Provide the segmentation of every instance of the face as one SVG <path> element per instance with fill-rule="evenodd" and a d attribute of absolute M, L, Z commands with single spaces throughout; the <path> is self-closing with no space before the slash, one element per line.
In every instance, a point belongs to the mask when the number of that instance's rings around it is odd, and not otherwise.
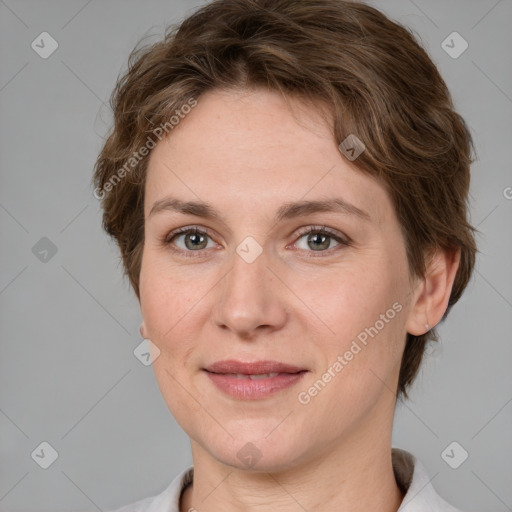
<path fill-rule="evenodd" d="M 160 390 L 169 408 L 198 451 L 219 462 L 240 468 L 247 467 L 247 455 L 259 458 L 258 467 L 273 471 L 324 456 L 344 444 L 353 446 L 382 438 L 384 430 L 390 434 L 400 362 L 405 342 L 412 292 L 403 237 L 389 197 L 383 185 L 357 170 L 340 152 L 318 105 L 300 103 L 290 99 L 292 108 L 276 93 L 257 90 L 239 92 L 214 90 L 200 97 L 198 104 L 152 151 L 148 167 L 145 194 L 145 239 L 140 278 L 140 298 L 145 334 L 161 352 L 153 366 Z M 257 366 L 212 368 L 213 364 L 227 359 L 245 363 L 272 361 L 295 367 Z M 280 374 L 257 378 L 237 377 L 229 373 L 271 373 Z"/>

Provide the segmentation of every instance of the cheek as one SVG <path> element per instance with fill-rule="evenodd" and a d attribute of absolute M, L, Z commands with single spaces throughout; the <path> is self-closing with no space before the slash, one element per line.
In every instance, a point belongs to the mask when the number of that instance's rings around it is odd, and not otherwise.
<path fill-rule="evenodd" d="M 181 326 L 189 321 L 189 316 L 194 314 L 194 309 L 204 295 L 206 284 L 202 285 L 205 281 L 200 276 L 196 276 L 192 279 L 173 269 L 163 259 L 148 252 L 144 256 L 141 267 L 140 282 L 140 295 L 141 309 L 146 327 L 153 338 L 161 341 L 179 331 Z"/>
<path fill-rule="evenodd" d="M 326 367 L 317 369 L 322 372 L 330 367 L 332 372 L 339 376 L 337 382 L 349 388 L 353 396 L 357 396 L 361 389 L 374 389 L 376 393 L 384 385 L 378 380 L 388 381 L 400 363 L 405 335 L 406 306 L 404 299 L 406 291 L 406 276 L 397 273 L 399 269 L 395 259 L 386 258 L 381 255 L 377 259 L 365 259 L 365 265 L 352 265 L 349 270 L 333 272 L 329 279 L 321 280 L 319 288 L 309 288 L 308 300 L 317 305 L 318 315 L 329 328 L 329 336 L 316 337 L 316 342 L 325 354 L 321 364 Z M 332 368 L 336 361 L 338 370 Z"/>
<path fill-rule="evenodd" d="M 402 287 L 398 284 L 393 265 L 383 259 L 372 262 L 367 259 L 364 263 L 344 268 L 335 269 L 322 277 L 315 279 L 314 286 L 309 283 L 304 283 L 298 292 L 311 307 L 311 311 L 329 327 L 334 339 L 354 337 L 366 328 L 374 324 L 385 311 L 392 307 L 393 303 L 400 300 L 402 293 Z"/>
<path fill-rule="evenodd" d="M 193 326 L 198 325 L 194 320 L 195 307 L 203 294 L 194 282 L 180 278 L 179 274 L 170 271 L 167 265 L 151 255 L 146 254 L 141 266 L 140 283 L 140 299 L 142 316 L 150 339 L 158 348 L 160 353 L 152 365 L 158 386 L 167 405 L 180 424 L 189 417 L 200 412 L 194 410 L 194 404 L 185 388 L 182 374 L 194 350 L 194 340 L 198 338 Z M 187 390 L 191 384 L 187 384 Z"/>
<path fill-rule="evenodd" d="M 309 397 L 317 410 L 334 411 L 328 414 L 334 431 L 346 428 L 348 422 L 359 423 L 355 420 L 369 414 L 381 396 L 392 405 L 394 398 L 393 392 L 401 359 L 404 333 L 403 328 L 406 309 L 401 298 L 400 289 L 396 285 L 396 279 L 390 267 L 385 264 L 373 268 L 379 268 L 378 279 L 375 274 L 363 271 L 346 274 L 325 283 L 323 300 L 318 291 L 310 298 L 323 303 L 323 317 L 333 332 L 328 336 L 315 336 L 315 351 L 323 353 L 315 375 L 301 389 L 306 396 L 302 395 L 303 400 Z"/>
<path fill-rule="evenodd" d="M 215 281 L 205 272 L 180 272 L 160 255 L 152 254 L 148 252 L 143 260 L 141 268 L 140 290 L 141 308 L 142 314 L 149 338 L 158 347 L 160 354 L 152 365 L 163 396 L 172 411 L 179 410 L 181 406 L 191 408 L 186 404 L 190 397 L 182 388 L 185 379 L 184 375 L 198 363 L 193 360 L 198 348 L 198 340 L 204 338 L 202 331 L 205 324 L 207 304 Z"/>

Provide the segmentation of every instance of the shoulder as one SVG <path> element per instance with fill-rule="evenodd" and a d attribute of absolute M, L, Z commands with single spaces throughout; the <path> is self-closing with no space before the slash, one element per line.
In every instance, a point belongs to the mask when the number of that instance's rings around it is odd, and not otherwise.
<path fill-rule="evenodd" d="M 406 450 L 392 447 L 392 456 L 393 468 L 397 483 L 401 488 L 405 494 L 404 498 L 397 512 L 462 512 L 443 499 L 436 491 L 431 482 L 432 478 L 428 474 L 426 469 L 418 458 Z"/>
<path fill-rule="evenodd" d="M 152 509 L 150 507 L 157 496 L 148 497 L 132 503 L 123 506 L 114 510 L 110 510 L 106 512 L 147 512 Z"/>
<path fill-rule="evenodd" d="M 164 510 L 167 512 L 179 512 L 179 502 L 182 490 L 186 487 L 193 477 L 193 465 L 181 471 L 161 493 L 154 496 L 148 497 L 112 510 L 106 512 L 160 512 Z"/>

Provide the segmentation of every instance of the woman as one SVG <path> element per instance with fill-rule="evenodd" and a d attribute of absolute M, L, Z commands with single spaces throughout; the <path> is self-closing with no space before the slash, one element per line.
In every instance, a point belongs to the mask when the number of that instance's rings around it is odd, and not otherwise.
<path fill-rule="evenodd" d="M 434 329 L 460 297 L 472 273 L 476 249 L 467 209 L 472 140 L 463 119 L 454 111 L 450 95 L 434 64 L 408 31 L 373 8 L 358 2 L 331 0 L 217 0 L 200 9 L 158 43 L 132 53 L 128 72 L 119 80 L 112 99 L 115 125 L 99 156 L 95 171 L 95 195 L 102 199 L 105 229 L 118 242 L 127 274 L 140 303 L 143 320 L 140 333 L 149 343 L 157 382 L 170 411 L 190 438 L 194 465 L 182 471 L 161 494 L 124 507 L 121 511 L 377 510 L 385 512 L 430 510 L 456 511 L 436 493 L 422 464 L 410 453 L 390 446 L 396 401 L 405 397 L 418 372 L 426 342 L 436 337 Z"/>

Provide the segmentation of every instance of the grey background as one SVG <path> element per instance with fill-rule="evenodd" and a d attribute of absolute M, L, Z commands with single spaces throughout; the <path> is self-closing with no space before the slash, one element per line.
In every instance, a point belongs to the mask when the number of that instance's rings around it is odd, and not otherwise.
<path fill-rule="evenodd" d="M 0 512 L 107 510 L 162 491 L 191 460 L 188 439 L 172 418 L 161 396 L 152 371 L 132 354 L 140 342 L 138 304 L 122 275 L 117 249 L 101 230 L 99 205 L 90 186 L 92 167 L 110 122 L 109 95 L 131 49 L 142 36 L 160 37 L 168 23 L 176 22 L 203 2 L 167 0 L 131 1 L 0 0 L 0 165 L 1 169 L 0 220 L 2 246 L 0 276 Z M 425 465 L 439 494 L 465 511 L 512 511 L 512 375 L 510 371 L 512 315 L 511 228 L 512 196 L 511 154 L 512 128 L 511 0 L 462 1 L 378 0 L 371 3 L 417 32 L 451 89 L 457 108 L 471 126 L 479 157 L 472 170 L 471 219 L 480 231 L 477 267 L 467 291 L 440 330 L 441 340 L 427 357 L 408 403 L 397 408 L 393 444 L 413 452 Z M 450 468 L 439 455 L 454 440 L 468 451 L 470 457 L 457 469 Z M 42 59 L 30 46 L 42 31 L 48 31 L 60 46 L 48 59 Z M 457 60 L 449 56 L 440 45 L 452 31 L 459 32 L 470 46 Z M 59 457 L 48 469 L 42 469 L 30 455 L 44 440 L 54 447 Z M 49 238 L 58 251 L 43 256 L 40 238 Z"/>

